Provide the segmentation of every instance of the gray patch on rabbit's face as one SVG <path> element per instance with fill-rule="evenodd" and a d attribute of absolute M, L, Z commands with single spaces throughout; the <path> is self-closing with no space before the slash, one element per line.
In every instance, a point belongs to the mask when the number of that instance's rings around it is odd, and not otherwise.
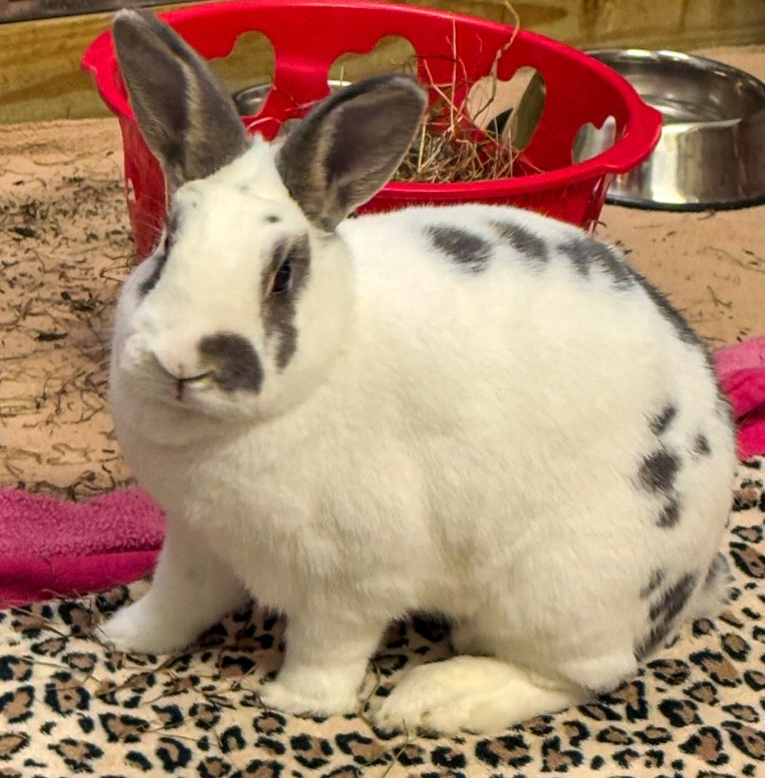
<path fill-rule="evenodd" d="M 262 294 L 262 315 L 267 338 L 275 337 L 279 339 L 276 351 L 276 362 L 278 369 L 282 370 L 288 365 L 296 350 L 298 332 L 294 323 L 297 301 L 309 274 L 311 257 L 310 242 L 308 235 L 288 236 L 279 240 L 272 249 L 270 261 L 263 272 L 261 284 Z M 290 267 L 289 284 L 283 291 L 273 291 L 274 275 L 288 263 Z"/>
<path fill-rule="evenodd" d="M 612 283 L 619 289 L 630 289 L 634 284 L 635 278 L 632 270 L 617 253 L 601 242 L 587 236 L 568 239 L 559 245 L 558 249 L 567 256 L 578 273 L 585 278 L 589 278 L 591 269 L 597 268 L 611 279 Z"/>
<path fill-rule="evenodd" d="M 139 296 L 142 298 L 146 297 L 151 290 L 156 286 L 163 272 L 168 256 L 166 249 L 163 247 L 151 260 L 154 264 L 152 272 L 139 287 Z"/>
<path fill-rule="evenodd" d="M 528 258 L 543 263 L 549 259 L 547 244 L 543 239 L 522 226 L 510 222 L 492 221 L 491 225 L 498 233 L 502 241 L 507 243 L 516 251 Z"/>
<path fill-rule="evenodd" d="M 214 379 L 221 388 L 229 393 L 239 389 L 259 392 L 263 381 L 263 370 L 257 354 L 251 343 L 242 336 L 227 331 L 203 338 L 199 343 L 198 348 L 204 364 L 211 367 Z"/>
<path fill-rule="evenodd" d="M 660 596 L 651 605 L 649 611 L 650 623 L 647 636 L 635 647 L 635 655 L 639 662 L 665 642 L 673 628 L 677 618 L 685 607 L 694 591 L 698 579 L 694 573 L 687 573 L 680 578 L 671 586 L 665 589 Z"/>
<path fill-rule="evenodd" d="M 668 429 L 677 414 L 677 408 L 669 402 L 658 415 L 652 417 L 649 421 L 649 426 L 651 430 L 655 435 L 660 436 Z"/>
<path fill-rule="evenodd" d="M 488 265 L 492 255 L 492 245 L 482 237 L 460 229 L 444 226 L 430 226 L 428 230 L 428 235 L 435 248 L 454 262 L 476 273 L 483 271 Z"/>
<path fill-rule="evenodd" d="M 662 448 L 647 456 L 640 465 L 639 474 L 640 482 L 648 491 L 669 494 L 674 486 L 674 482 L 679 466 L 679 459 Z"/>
<path fill-rule="evenodd" d="M 664 582 L 666 574 L 662 569 L 657 569 L 652 572 L 648 582 L 644 588 L 640 590 L 640 599 L 648 599 Z"/>
<path fill-rule="evenodd" d="M 162 244 L 153 257 L 154 266 L 152 271 L 148 278 L 140 285 L 139 294 L 141 298 L 145 297 L 157 284 L 161 276 L 172 248 L 179 225 L 179 216 L 177 212 L 172 212 L 167 221 L 165 229 L 165 233 Z"/>

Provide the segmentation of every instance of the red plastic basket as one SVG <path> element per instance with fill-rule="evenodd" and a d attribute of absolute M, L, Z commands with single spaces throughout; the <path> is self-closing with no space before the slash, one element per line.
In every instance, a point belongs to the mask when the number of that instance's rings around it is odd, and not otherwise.
<path fill-rule="evenodd" d="M 597 221 L 612 175 L 630 170 L 645 159 L 655 147 L 661 131 L 661 115 L 642 101 L 632 87 L 611 69 L 576 50 L 542 36 L 521 30 L 498 61 L 497 77 L 508 81 L 519 67 L 528 66 L 540 71 L 546 82 L 546 100 L 540 123 L 522 157 L 529 163 L 511 178 L 452 184 L 417 184 L 389 183 L 362 210 L 388 210 L 414 204 L 478 202 L 510 204 L 538 211 L 591 229 Z M 403 5 L 359 0 L 244 0 L 239 2 L 211 3 L 176 10 L 160 15 L 207 59 L 230 54 L 240 34 L 256 30 L 269 37 L 276 56 L 273 86 L 257 118 L 244 118 L 245 125 L 272 138 L 282 121 L 300 114 L 296 106 L 306 106 L 328 94 L 328 72 L 332 63 L 345 52 L 368 53 L 384 36 L 397 35 L 409 40 L 418 56 L 419 77 L 426 85 L 452 83 L 455 53 L 461 69 L 457 100 L 465 100 L 472 84 L 490 73 L 498 52 L 507 44 L 514 30 L 505 25 L 466 16 Z M 128 204 L 138 256 L 143 258 L 154 245 L 166 206 L 164 180 L 156 160 L 145 145 L 128 102 L 109 33 L 100 35 L 86 50 L 82 66 L 92 73 L 102 98 L 119 119 L 123 137 Z M 586 162 L 572 164 L 572 149 L 579 129 L 588 122 L 599 128 L 610 115 L 615 119 L 617 142 L 605 152 Z"/>

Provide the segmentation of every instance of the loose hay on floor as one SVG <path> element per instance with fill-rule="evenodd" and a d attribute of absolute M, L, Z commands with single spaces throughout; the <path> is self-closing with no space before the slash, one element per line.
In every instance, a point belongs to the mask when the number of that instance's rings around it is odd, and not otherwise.
<path fill-rule="evenodd" d="M 219 776 L 371 778 L 475 778 L 549 775 L 701 778 L 755 776 L 765 770 L 765 678 L 762 580 L 765 576 L 765 457 L 742 464 L 727 544 L 735 577 L 732 603 L 721 617 L 688 624 L 674 645 L 659 652 L 634 679 L 592 703 L 551 716 L 541 716 L 498 735 L 439 738 L 416 732 L 386 738 L 371 728 L 365 715 L 312 720 L 263 709 L 258 697 L 259 681 L 275 673 L 282 661 L 282 621 L 260 610 L 238 612 L 207 632 L 190 651 L 173 657 L 119 654 L 106 649 L 90 635 L 98 621 L 145 589 L 145 583 L 71 601 L 54 601 L 0 613 L 0 777 L 27 778 L 90 774 L 102 776 Z M 449 656 L 448 630 L 440 623 L 418 618 L 392 626 L 368 673 L 365 693 L 370 699 L 385 695 L 409 666 Z"/>
<path fill-rule="evenodd" d="M 0 484 L 75 500 L 125 484 L 128 477 L 117 447 L 105 401 L 110 323 L 117 291 L 133 260 L 133 246 L 127 222 L 116 125 L 85 121 L 82 141 L 69 135 L 63 152 L 56 141 L 63 123 L 37 127 L 25 134 L 22 128 L 0 128 L 0 191 L 4 194 L 0 202 Z"/>

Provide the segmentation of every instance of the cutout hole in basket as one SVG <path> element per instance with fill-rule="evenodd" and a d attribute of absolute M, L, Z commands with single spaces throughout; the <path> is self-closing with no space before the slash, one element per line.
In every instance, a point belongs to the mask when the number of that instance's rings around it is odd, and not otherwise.
<path fill-rule="evenodd" d="M 600 128 L 589 122 L 582 125 L 577 134 L 572 147 L 572 163 L 584 162 L 597 156 L 613 146 L 616 139 L 616 123 L 613 116 L 608 116 Z"/>
<path fill-rule="evenodd" d="M 239 113 L 244 116 L 252 116 L 258 113 L 264 102 L 272 85 L 275 68 L 275 55 L 273 47 L 268 37 L 262 33 L 249 30 L 238 37 L 230 54 L 223 58 L 213 58 L 210 62 L 212 69 L 224 82 L 233 96 Z"/>
<path fill-rule="evenodd" d="M 328 81 L 331 91 L 349 82 L 368 76 L 404 72 L 414 74 L 416 70 L 416 54 L 413 46 L 405 37 L 390 35 L 381 38 L 370 52 L 364 53 L 349 52 L 338 57 L 331 65 L 328 74 Z"/>
<path fill-rule="evenodd" d="M 544 76 L 534 68 L 525 66 L 518 69 L 508 81 L 502 81 L 491 75 L 484 77 L 475 83 L 469 93 L 467 101 L 468 113 L 478 126 L 499 138 L 518 151 L 523 151 L 528 145 L 541 120 L 546 98 L 546 87 Z"/>
<path fill-rule="evenodd" d="M 135 180 L 135 177 L 126 173 L 125 178 L 125 194 L 126 198 L 129 203 L 134 203 L 139 195 L 140 191 L 140 180 Z"/>

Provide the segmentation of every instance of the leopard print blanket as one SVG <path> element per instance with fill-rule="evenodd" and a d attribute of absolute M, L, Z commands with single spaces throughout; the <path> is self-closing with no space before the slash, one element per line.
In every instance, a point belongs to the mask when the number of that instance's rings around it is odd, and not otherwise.
<path fill-rule="evenodd" d="M 263 707 L 258 698 L 259 681 L 275 673 L 281 661 L 283 625 L 276 616 L 259 610 L 239 611 L 206 633 L 189 653 L 167 657 L 116 653 L 99 644 L 91 633 L 107 614 L 144 591 L 146 582 L 71 601 L 52 601 L 0 613 L 0 778 L 176 776 L 210 778 L 507 778 L 537 775 L 624 778 L 715 778 L 765 775 L 765 591 L 760 584 L 765 576 L 765 459 L 759 457 L 740 466 L 728 542 L 734 577 L 729 608 L 718 618 L 697 620 L 622 687 L 581 707 L 534 719 L 494 736 L 437 737 L 415 732 L 388 736 L 374 730 L 362 707 L 358 715 L 321 719 L 288 716 Z M 450 655 L 448 626 L 421 616 L 393 625 L 369 669 L 364 692 L 367 707 L 374 696 L 385 696 L 408 667 Z"/>

